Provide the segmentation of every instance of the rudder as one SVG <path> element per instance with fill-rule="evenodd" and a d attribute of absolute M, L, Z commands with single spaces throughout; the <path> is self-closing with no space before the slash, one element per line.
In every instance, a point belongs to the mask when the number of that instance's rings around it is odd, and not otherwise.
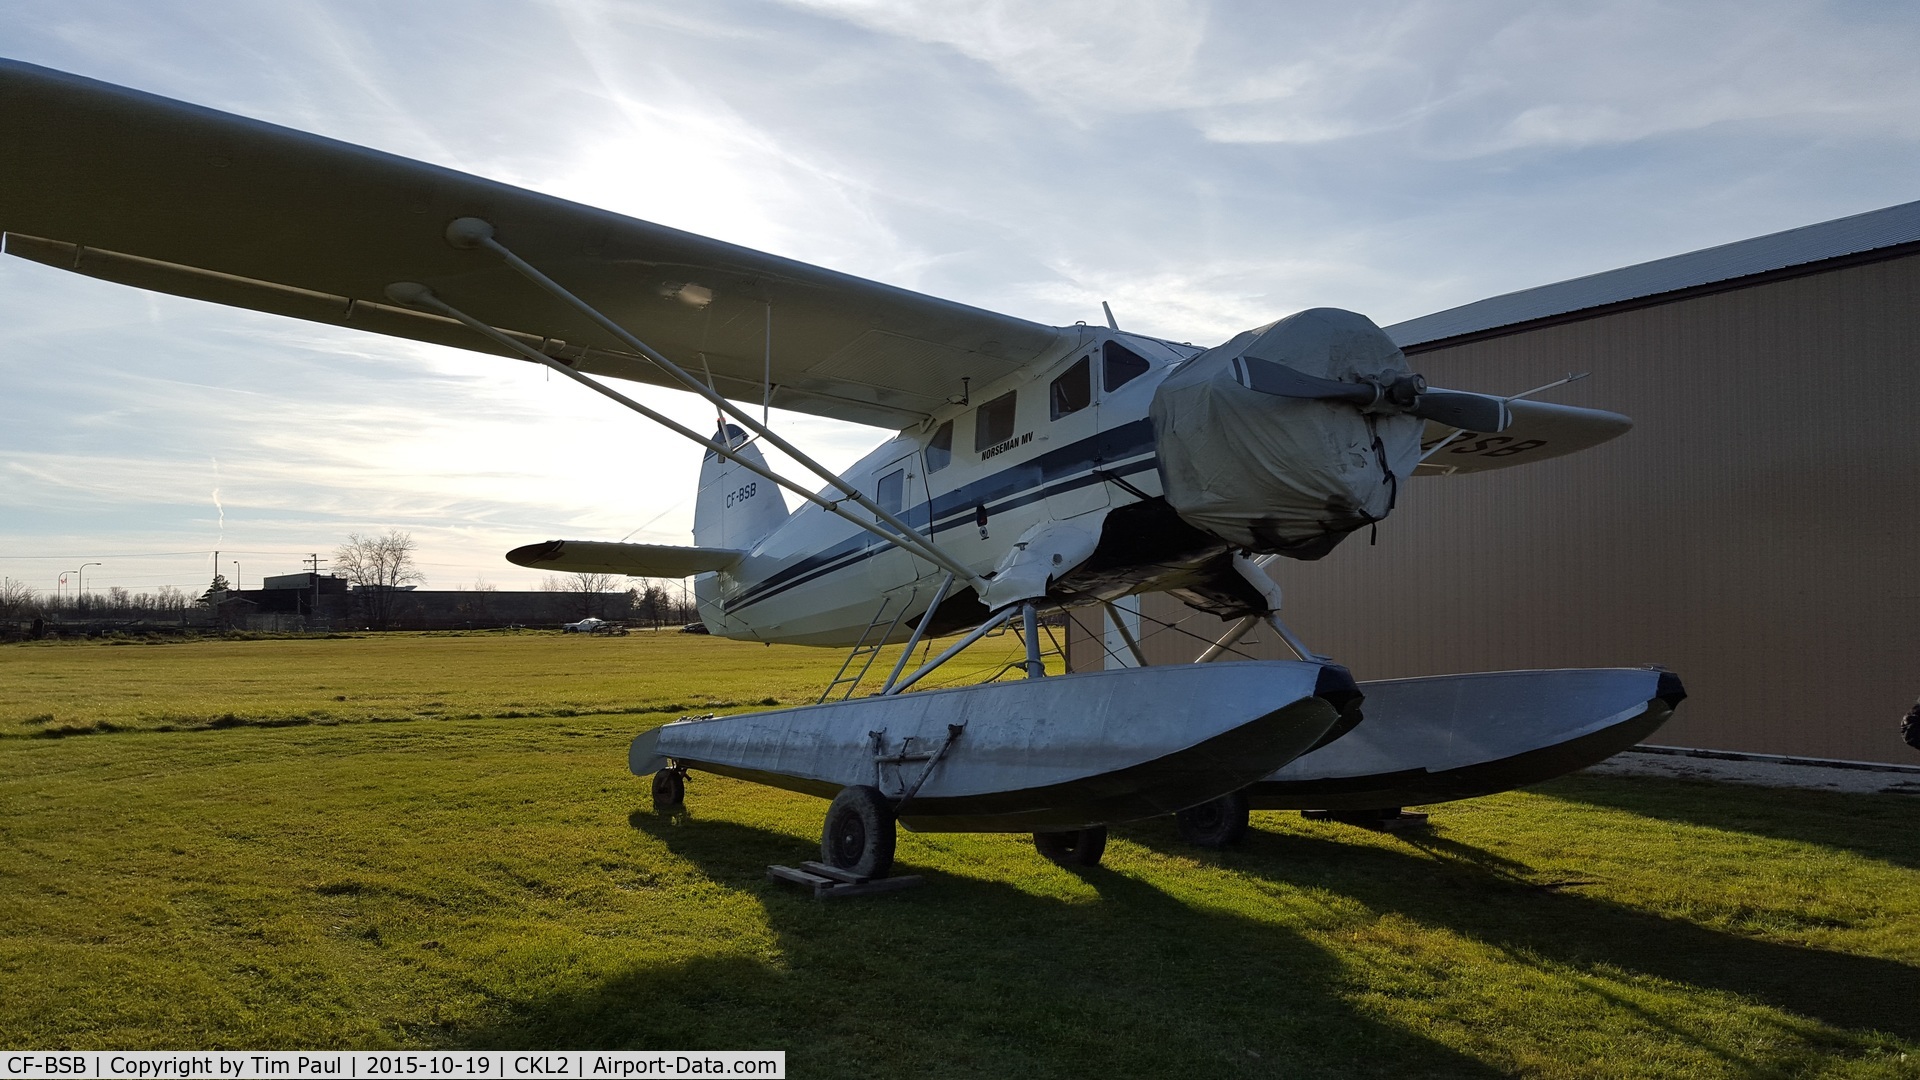
<path fill-rule="evenodd" d="M 708 448 L 702 462 L 692 530 L 696 546 L 742 550 L 751 549 L 790 516 L 783 494 L 776 484 L 721 456 L 714 448 Z M 712 440 L 716 446 L 723 437 L 737 455 L 764 469 L 764 458 L 739 427 L 728 423 Z"/>

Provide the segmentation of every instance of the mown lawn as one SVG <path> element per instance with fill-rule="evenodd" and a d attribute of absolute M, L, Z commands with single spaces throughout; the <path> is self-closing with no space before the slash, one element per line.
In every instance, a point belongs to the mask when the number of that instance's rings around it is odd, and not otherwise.
<path fill-rule="evenodd" d="M 1040 860 L 1025 837 L 901 834 L 900 872 L 925 874 L 925 887 L 889 896 L 823 904 L 765 881 L 766 865 L 814 857 L 824 802 L 695 774 L 685 820 L 661 821 L 623 765 L 632 732 L 684 712 L 809 701 L 839 665 L 838 654 L 671 635 L 597 639 L 531 634 L 0 647 L 0 1045 L 10 1048 L 509 1046 L 787 1049 L 792 1076 L 1913 1076 L 1920 1059 L 1920 804 L 1905 797 L 1767 791 L 1673 781 L 1573 777 L 1535 791 L 1439 807 L 1428 832 L 1394 837 L 1264 813 L 1244 848 L 1218 855 L 1182 847 L 1164 822 L 1119 828 L 1102 867 L 1076 874 Z"/>

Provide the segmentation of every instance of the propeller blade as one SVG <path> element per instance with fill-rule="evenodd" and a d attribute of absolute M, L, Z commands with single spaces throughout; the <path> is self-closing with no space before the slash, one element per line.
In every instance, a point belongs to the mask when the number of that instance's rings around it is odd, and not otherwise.
<path fill-rule="evenodd" d="M 1244 384 L 1254 390 L 1276 396 L 1299 399 L 1344 401 L 1363 406 L 1372 404 L 1378 395 L 1376 389 L 1370 385 L 1337 381 L 1306 374 L 1286 365 L 1251 356 L 1242 356 L 1239 361 L 1245 372 Z"/>
<path fill-rule="evenodd" d="M 1428 390 L 1417 398 L 1409 412 L 1420 418 L 1463 430 L 1481 433 L 1497 433 L 1511 424 L 1511 416 L 1504 399 L 1475 393 L 1443 390 Z"/>
<path fill-rule="evenodd" d="M 1253 390 L 1284 398 L 1346 402 L 1363 408 L 1374 407 L 1405 412 L 1430 421 L 1465 430 L 1484 433 L 1497 433 L 1511 424 L 1511 417 L 1503 398 L 1469 392 L 1428 389 L 1418 375 L 1405 377 L 1384 388 L 1368 383 L 1345 382 L 1306 374 L 1288 365 L 1245 354 L 1237 360 L 1244 373 L 1243 384 Z"/>

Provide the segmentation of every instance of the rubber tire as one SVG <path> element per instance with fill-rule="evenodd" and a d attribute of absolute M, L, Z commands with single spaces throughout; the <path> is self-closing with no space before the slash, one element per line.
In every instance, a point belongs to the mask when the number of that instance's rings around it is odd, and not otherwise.
<path fill-rule="evenodd" d="M 1060 865 L 1088 867 L 1097 866 L 1103 855 L 1108 835 L 1106 826 L 1094 826 L 1084 829 L 1061 832 L 1038 832 L 1033 834 L 1033 840 L 1036 848 L 1042 856 Z"/>
<path fill-rule="evenodd" d="M 683 808 L 685 799 L 685 786 L 683 774 L 672 768 L 662 768 L 653 774 L 651 789 L 654 811 L 659 814 L 671 814 Z"/>
<path fill-rule="evenodd" d="M 893 863 L 896 844 L 896 825 L 891 802 L 875 787 L 863 785 L 846 787 L 834 798 L 828 810 L 822 836 L 821 861 L 870 879 L 886 878 Z"/>
<path fill-rule="evenodd" d="M 1176 816 L 1176 825 L 1179 836 L 1185 842 L 1202 848 L 1221 849 L 1239 843 L 1249 831 L 1250 809 L 1247 797 L 1243 792 L 1234 792 L 1180 812 Z"/>

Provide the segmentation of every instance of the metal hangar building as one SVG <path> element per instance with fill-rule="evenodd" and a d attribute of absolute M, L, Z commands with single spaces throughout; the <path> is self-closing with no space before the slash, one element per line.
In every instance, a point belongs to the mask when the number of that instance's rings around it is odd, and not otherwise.
<path fill-rule="evenodd" d="M 1346 664 L 1360 680 L 1514 668 L 1659 664 L 1680 673 L 1691 696 L 1654 743 L 1762 754 L 1905 763 L 1920 760 L 1898 737 L 1898 720 L 1920 692 L 1920 315 L 1920 201 L 1479 301 L 1386 328 L 1433 384 L 1512 394 L 1582 371 L 1592 376 L 1541 397 L 1629 414 L 1635 430 L 1599 448 L 1523 468 L 1413 480 L 1372 544 L 1363 530 L 1317 563 L 1278 560 L 1268 568 L 1286 592 L 1286 620 L 1313 649 Z M 1226 624 L 1160 595 L 1139 598 L 1140 629 L 1149 663 L 1189 662 Z M 1078 671 L 1121 662 L 1089 618 L 1070 632 L 1070 665 Z M 1243 650 L 1265 659 L 1288 655 L 1269 629 Z"/>

